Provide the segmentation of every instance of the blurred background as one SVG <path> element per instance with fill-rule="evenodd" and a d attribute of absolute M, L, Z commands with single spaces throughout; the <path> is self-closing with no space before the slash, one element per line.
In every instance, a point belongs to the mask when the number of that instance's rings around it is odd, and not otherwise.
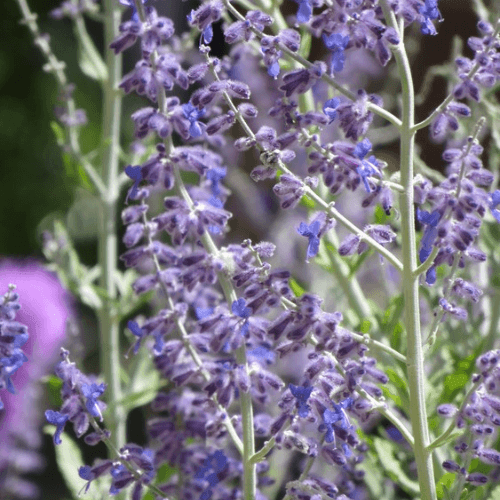
<path fill-rule="evenodd" d="M 48 227 L 50 220 L 59 217 L 70 222 L 75 232 L 75 243 L 84 263 L 95 265 L 97 249 L 93 235 L 86 224 L 82 221 L 82 232 L 78 238 L 78 208 L 85 204 L 85 195 L 74 172 L 65 166 L 51 126 L 58 97 L 57 87 L 52 76 L 42 71 L 44 60 L 26 27 L 19 24 L 20 14 L 16 1 L 2 2 L 3 14 L 0 18 L 0 192 L 0 267 L 9 257 L 12 264 L 11 275 L 15 276 L 18 271 L 32 277 L 39 272 L 37 266 L 30 267 L 16 259 L 35 258 L 42 260 L 40 228 Z M 97 147 L 100 137 L 100 95 L 98 85 L 82 75 L 77 65 L 75 40 L 69 20 L 56 21 L 47 16 L 50 11 L 59 5 L 58 0 L 29 0 L 30 9 L 37 13 L 40 31 L 50 35 L 52 48 L 59 59 L 66 62 L 69 81 L 76 84 L 75 97 L 78 107 L 85 109 L 89 122 L 82 130 L 82 149 L 87 152 Z M 458 35 L 463 39 L 476 34 L 476 18 L 469 1 L 441 0 L 439 6 L 445 22 L 437 26 L 437 37 L 419 37 L 413 50 L 419 53 L 413 64 L 416 90 L 420 87 L 426 67 L 448 60 L 450 56 L 453 36 Z M 40 463 L 31 479 L 40 486 L 41 498 L 63 499 L 67 492 L 55 465 L 51 438 L 45 435 L 41 443 Z M 65 318 L 72 317 L 80 334 L 81 350 L 92 357 L 92 334 L 95 330 L 95 322 L 92 312 L 72 302 L 69 297 L 63 297 L 65 308 L 61 313 Z M 185 15 L 200 2 L 174 0 L 158 0 L 155 5 L 158 11 L 185 26 Z M 125 101 L 123 133 L 126 145 L 132 136 L 132 123 L 127 117 L 142 101 L 130 95 Z M 418 110 L 423 118 L 444 96 L 444 83 L 438 79 L 433 85 L 428 103 Z M 425 160 L 430 165 L 440 165 L 441 146 L 433 145 L 423 134 L 419 139 L 425 148 Z M 103 49 L 99 24 L 89 21 L 86 26 L 96 42 L 98 48 Z M 126 72 L 132 67 L 134 55 L 133 51 L 127 51 L 124 63 Z M 0 274 L 0 294 L 4 294 L 10 278 L 5 274 Z M 284 0 L 284 8 L 287 13 L 294 13 L 297 7 L 295 2 Z M 0 499 L 12 498 L 2 493 L 1 461 L 0 464 Z M 44 474 L 40 474 L 44 460 L 48 463 Z M 95 357 L 88 362 L 96 371 Z M 6 446 L 7 441 L 0 439 L 0 450 Z M 51 282 L 51 278 L 41 274 L 43 280 Z M 56 295 L 62 293 L 53 282 Z M 232 181 L 236 188 L 238 180 L 233 177 Z M 63 334 L 57 340 L 65 342 Z M 24 397 L 20 392 L 18 400 Z M 43 310 L 43 302 L 38 307 Z"/>

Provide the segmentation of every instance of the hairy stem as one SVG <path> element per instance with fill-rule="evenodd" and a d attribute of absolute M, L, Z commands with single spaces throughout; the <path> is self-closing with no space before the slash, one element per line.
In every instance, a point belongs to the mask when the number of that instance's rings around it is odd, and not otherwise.
<path fill-rule="evenodd" d="M 400 209 L 401 213 L 403 269 L 402 274 L 403 290 L 405 307 L 404 320 L 407 337 L 407 372 L 409 383 L 410 405 L 409 411 L 414 440 L 414 451 L 422 500 L 437 500 L 432 458 L 428 448 L 430 442 L 425 399 L 425 377 L 419 304 L 419 289 L 418 278 L 414 272 L 417 265 L 413 179 L 413 165 L 415 134 L 414 123 L 414 89 L 409 61 L 402 40 L 399 45 L 394 49 L 394 53 L 402 86 L 402 119 L 400 153 L 400 174 L 404 192 L 400 194 Z M 397 21 L 386 0 L 382 0 L 381 4 L 388 24 L 398 30 Z"/>
<path fill-rule="evenodd" d="M 102 174 L 106 189 L 105 195 L 101 197 L 101 205 L 98 238 L 98 258 L 102 271 L 100 285 L 106 293 L 102 308 L 98 312 L 100 343 L 101 368 L 108 387 L 107 393 L 109 401 L 119 401 L 122 397 L 122 390 L 120 380 L 119 318 L 116 313 L 114 303 L 116 298 L 115 275 L 117 271 L 117 231 L 116 224 L 117 204 L 119 192 L 118 185 L 118 169 L 120 140 L 121 110 L 121 93 L 116 91 L 121 78 L 121 58 L 107 49 L 105 59 L 109 78 L 103 82 L 103 107 L 102 144 L 107 144 L 103 159 Z M 126 443 L 125 415 L 121 406 L 113 405 L 110 409 L 110 414 L 107 420 L 113 445 L 118 449 Z M 105 16 L 104 25 L 104 44 L 107 48 L 117 34 L 120 21 L 120 8 L 116 0 L 103 0 Z"/>

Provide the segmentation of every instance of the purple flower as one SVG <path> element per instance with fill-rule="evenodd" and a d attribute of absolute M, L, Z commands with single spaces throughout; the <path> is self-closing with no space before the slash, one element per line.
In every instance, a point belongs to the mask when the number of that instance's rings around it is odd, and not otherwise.
<path fill-rule="evenodd" d="M 293 396 L 295 397 L 297 406 L 298 414 L 300 417 L 305 418 L 309 413 L 310 407 L 307 403 L 307 401 L 312 392 L 313 388 L 312 386 L 306 387 L 300 386 L 296 386 L 292 384 L 289 384 L 289 388 Z"/>
<path fill-rule="evenodd" d="M 337 113 L 336 109 L 340 103 L 340 98 L 336 97 L 326 101 L 324 104 L 323 109 L 324 114 L 329 118 L 329 123 L 332 123 L 335 119 L 337 115 Z"/>
<path fill-rule="evenodd" d="M 45 416 L 48 422 L 56 426 L 56 430 L 54 434 L 54 444 L 58 445 L 62 443 L 60 436 L 64 429 L 65 425 L 69 418 L 68 414 L 63 414 L 57 411 L 49 410 L 45 411 Z"/>
<path fill-rule="evenodd" d="M 197 26 L 202 33 L 202 38 L 205 44 L 209 44 L 213 38 L 213 32 L 212 23 L 218 21 L 222 15 L 223 9 L 222 2 L 218 1 L 203 4 L 197 9 L 192 11 L 187 17 L 188 22 L 193 26 Z"/>
<path fill-rule="evenodd" d="M 364 159 L 366 155 L 371 149 L 373 144 L 366 138 L 356 144 L 353 155 L 361 160 L 361 165 L 356 168 L 357 173 L 359 174 L 364 184 L 365 189 L 369 194 L 372 190 L 368 182 L 368 178 L 372 175 L 379 174 L 378 170 L 374 167 L 379 165 L 374 155 L 370 156 L 367 161 Z"/>
<path fill-rule="evenodd" d="M 294 0 L 299 6 L 297 13 L 297 19 L 298 23 L 306 23 L 310 20 L 312 13 L 312 0 Z"/>
<path fill-rule="evenodd" d="M 134 183 L 128 194 L 126 200 L 127 204 L 129 197 L 133 199 L 137 197 L 139 187 L 139 183 L 143 180 L 142 177 L 142 171 L 141 166 L 130 166 L 130 165 L 125 168 L 125 172 L 128 177 L 134 181 Z"/>
<path fill-rule="evenodd" d="M 133 350 L 134 354 L 137 354 L 138 350 L 139 350 L 142 339 L 144 337 L 145 333 L 139 325 L 134 321 L 128 321 L 127 326 L 128 329 L 138 338 L 135 344 L 134 345 Z"/>
<path fill-rule="evenodd" d="M 120 4 L 126 7 L 130 7 L 132 10 L 132 18 L 135 22 L 139 21 L 139 17 L 135 6 L 135 1 L 133 0 L 118 0 Z M 142 4 L 144 4 L 149 0 L 142 0 Z"/>
<path fill-rule="evenodd" d="M 438 210 L 434 210 L 431 214 L 427 211 L 423 211 L 417 208 L 417 218 L 419 222 L 425 225 L 424 234 L 421 241 L 421 248 L 419 254 L 419 261 L 422 263 L 428 258 L 432 251 L 433 244 L 437 236 L 438 232 L 437 226 L 441 218 L 441 214 Z"/>
<path fill-rule="evenodd" d="M 200 500 L 207 500 L 211 498 L 213 492 L 213 488 L 220 482 L 219 475 L 228 465 L 228 461 L 223 451 L 219 450 L 208 456 L 203 465 L 195 474 L 195 479 L 207 481 L 209 486 L 201 492 Z"/>
<path fill-rule="evenodd" d="M 235 315 L 245 319 L 245 320 L 240 331 L 241 335 L 246 336 L 248 332 L 249 328 L 248 319 L 252 313 L 252 309 L 246 306 L 246 301 L 244 298 L 240 298 L 232 303 L 232 311 Z"/>
<path fill-rule="evenodd" d="M 497 221 L 500 222 L 500 211 L 496 208 L 500 203 L 500 190 L 495 190 L 491 195 L 491 199 L 490 204 L 489 206 L 492 213 L 492 214 Z"/>
<path fill-rule="evenodd" d="M 102 422 L 103 418 L 99 407 L 97 403 L 97 398 L 101 396 L 104 392 L 106 388 L 106 384 L 103 383 L 99 384 L 93 383 L 89 385 L 83 383 L 81 388 L 83 396 L 87 399 L 86 403 L 86 407 L 88 411 L 91 415 L 95 417 L 99 417 Z"/>
<path fill-rule="evenodd" d="M 7 498 L 18 498 L 19 491 L 30 492 L 26 497 L 35 496 L 36 486 L 24 478 L 22 474 L 38 471 L 43 468 L 43 460 L 37 451 L 42 443 L 39 427 L 43 413 L 39 407 L 39 379 L 48 373 L 65 333 L 68 321 L 73 314 L 69 296 L 55 276 L 44 269 L 41 264 L 33 260 L 26 261 L 2 260 L 0 264 L 0 284 L 16 283 L 16 291 L 21 297 L 22 307 L 15 301 L 3 305 L 0 297 L 0 332 L 0 352 L 4 340 L 12 339 L 11 348 L 21 350 L 27 355 L 29 362 L 25 363 L 10 375 L 11 380 L 21 395 L 14 395 L 7 391 L 0 390 L 5 407 L 0 413 L 0 488 Z M 4 350 L 1 357 L 11 357 Z M 22 459 L 22 470 L 17 466 Z M 27 325 L 24 330 L 20 330 L 21 325 Z"/>
<path fill-rule="evenodd" d="M 425 0 L 425 6 L 421 6 L 419 9 L 420 14 L 423 16 L 423 20 L 421 20 L 421 32 L 426 35 L 436 35 L 437 33 L 435 28 L 431 20 L 436 19 L 441 17 L 440 13 L 437 6 L 437 0 Z"/>
<path fill-rule="evenodd" d="M 324 42 L 328 49 L 332 52 L 330 66 L 330 74 L 333 74 L 333 72 L 339 72 L 343 70 L 345 61 L 345 56 L 344 52 L 349 42 L 349 36 L 344 36 L 340 34 L 334 33 L 328 36 L 323 33 L 323 38 Z"/>
<path fill-rule="evenodd" d="M 309 225 L 303 222 L 301 222 L 299 227 L 296 231 L 301 235 L 307 237 L 309 241 L 307 251 L 306 258 L 306 262 L 308 262 L 310 258 L 316 256 L 319 250 L 319 245 L 320 241 L 318 235 L 321 227 L 320 220 L 315 220 Z"/>
<path fill-rule="evenodd" d="M 190 124 L 189 133 L 191 137 L 195 138 L 200 137 L 203 133 L 203 124 L 198 121 L 201 118 L 206 114 L 206 109 L 196 107 L 190 102 L 187 103 L 182 105 L 182 110 L 185 117 L 189 120 Z"/>
<path fill-rule="evenodd" d="M 338 404 L 333 403 L 334 410 L 325 409 L 323 413 L 323 424 L 320 425 L 320 430 L 326 431 L 325 441 L 329 443 L 333 442 L 335 438 L 334 424 L 338 425 L 340 429 L 347 430 L 350 426 L 345 414 L 344 409 L 352 407 L 353 399 L 349 397 Z"/>

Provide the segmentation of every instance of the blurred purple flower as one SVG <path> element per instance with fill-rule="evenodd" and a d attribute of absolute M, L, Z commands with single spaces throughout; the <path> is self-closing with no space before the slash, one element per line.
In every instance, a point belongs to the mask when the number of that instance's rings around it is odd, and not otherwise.
<path fill-rule="evenodd" d="M 37 383 L 42 376 L 52 371 L 52 366 L 65 335 L 66 323 L 73 315 L 72 304 L 69 296 L 54 275 L 47 271 L 35 260 L 26 261 L 3 259 L 0 263 L 0 289 L 6 288 L 10 282 L 16 285 L 16 291 L 20 296 L 21 309 L 16 313 L 16 321 L 28 326 L 29 338 L 23 349 L 29 359 L 11 377 L 16 388 L 17 396 L 6 391 L 1 392 L 5 408 L 0 413 L 0 490 L 9 494 L 8 498 L 32 498 L 37 496 L 37 488 L 19 476 L 23 474 L 41 469 L 43 464 L 41 458 L 36 451 L 41 446 L 41 435 L 40 430 L 42 411 L 36 406 L 40 391 Z"/>

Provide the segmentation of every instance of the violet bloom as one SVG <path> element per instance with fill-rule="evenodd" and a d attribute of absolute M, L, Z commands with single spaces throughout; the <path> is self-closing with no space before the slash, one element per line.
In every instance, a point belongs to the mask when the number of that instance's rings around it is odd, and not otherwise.
<path fill-rule="evenodd" d="M 303 222 L 301 222 L 297 232 L 301 235 L 309 239 L 306 257 L 306 262 L 308 262 L 310 258 L 316 256 L 319 250 L 320 239 L 319 238 L 319 233 L 321 225 L 319 220 L 315 220 L 309 225 Z"/>
<path fill-rule="evenodd" d="M 142 171 L 141 166 L 132 166 L 130 165 L 125 168 L 125 172 L 128 177 L 134 181 L 134 183 L 128 194 L 126 200 L 127 204 L 129 197 L 135 199 L 137 196 L 139 188 L 139 183 L 143 180 L 142 175 Z"/>
<path fill-rule="evenodd" d="M 297 13 L 297 23 L 307 23 L 310 19 L 312 15 L 312 0 L 294 0 L 299 6 Z"/>
<path fill-rule="evenodd" d="M 182 104 L 182 109 L 184 117 L 188 119 L 190 124 L 189 131 L 190 136 L 194 138 L 200 137 L 203 133 L 202 124 L 198 121 L 207 113 L 205 108 L 200 109 L 192 104 L 190 101 L 186 104 Z"/>
<path fill-rule="evenodd" d="M 130 7 L 132 10 L 132 19 L 135 21 L 139 21 L 139 17 L 136 9 L 134 0 L 118 0 L 120 4 L 126 7 Z M 146 4 L 147 0 L 142 0 L 142 4 Z"/>
<path fill-rule="evenodd" d="M 16 321 L 28 326 L 29 338 L 22 348 L 29 360 L 13 373 L 11 377 L 18 393 L 14 395 L 6 391 L 2 391 L 2 397 L 5 407 L 0 413 L 0 489 L 12 500 L 22 494 L 24 499 L 37 496 L 36 486 L 16 474 L 35 472 L 43 468 L 43 459 L 36 451 L 42 444 L 40 429 L 42 411 L 37 407 L 40 394 L 38 383 L 41 377 L 52 371 L 52 366 L 65 335 L 67 321 L 73 316 L 72 305 L 69 296 L 55 276 L 47 271 L 36 261 L 5 260 L 0 261 L 0 284 L 16 283 L 16 291 L 20 296 L 21 308 L 16 314 Z M 23 466 L 19 469 L 20 462 Z"/>
<path fill-rule="evenodd" d="M 366 160 L 364 159 L 365 157 L 371 149 L 373 144 L 366 138 L 361 141 L 357 143 L 354 151 L 354 156 L 361 160 L 361 165 L 355 169 L 360 176 L 364 184 L 365 189 L 367 193 L 370 193 L 372 190 L 370 185 L 367 179 L 372 175 L 380 174 L 379 173 L 374 166 L 378 166 L 378 162 L 373 154 Z"/>
<path fill-rule="evenodd" d="M 324 42 L 327 47 L 332 53 L 330 67 L 330 74 L 333 74 L 333 72 L 339 72 L 343 70 L 345 62 L 345 56 L 344 52 L 349 42 L 349 36 L 342 36 L 344 35 L 333 33 L 335 34 L 327 35 L 323 34 L 323 38 Z"/>
<path fill-rule="evenodd" d="M 423 18 L 421 22 L 421 33 L 428 35 L 436 35 L 437 33 L 435 28 L 431 20 L 441 18 L 441 14 L 437 7 L 437 0 L 425 0 L 425 6 L 420 7 L 419 11 Z"/>
<path fill-rule="evenodd" d="M 500 210 L 497 209 L 497 206 L 500 205 L 500 190 L 496 190 L 491 194 L 491 198 L 490 209 L 492 213 L 492 214 L 497 221 L 500 222 Z"/>
<path fill-rule="evenodd" d="M 310 411 L 310 407 L 307 402 L 312 392 L 313 388 L 312 386 L 306 387 L 300 386 L 296 386 L 292 384 L 289 384 L 289 388 L 292 394 L 295 398 L 298 412 L 298 415 L 303 418 L 307 417 Z"/>

